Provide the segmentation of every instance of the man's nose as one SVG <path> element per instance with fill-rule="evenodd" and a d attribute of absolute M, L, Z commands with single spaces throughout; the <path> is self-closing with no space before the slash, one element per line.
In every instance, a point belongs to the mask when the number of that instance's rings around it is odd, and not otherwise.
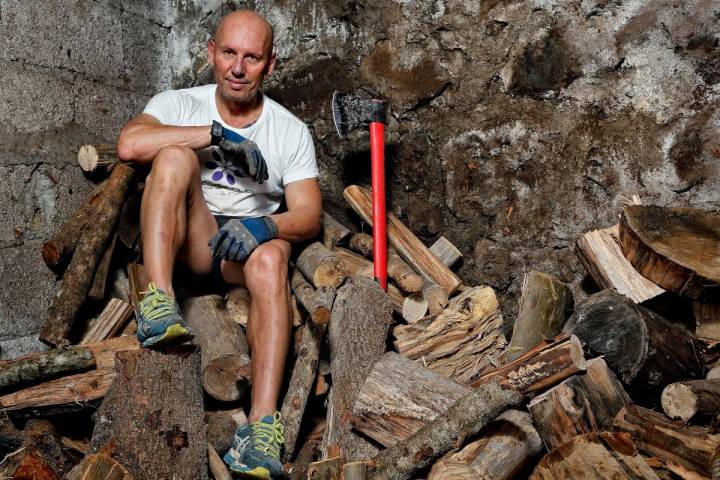
<path fill-rule="evenodd" d="M 231 70 L 234 76 L 242 77 L 245 73 L 245 70 L 244 63 L 242 58 L 238 56 L 238 58 L 233 63 L 231 67 Z"/>

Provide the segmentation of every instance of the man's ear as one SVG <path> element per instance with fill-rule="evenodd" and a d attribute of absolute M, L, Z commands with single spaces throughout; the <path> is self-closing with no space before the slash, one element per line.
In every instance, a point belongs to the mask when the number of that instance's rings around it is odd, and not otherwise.
<path fill-rule="evenodd" d="M 276 54 L 273 50 L 270 57 L 270 60 L 266 69 L 266 76 L 269 76 L 274 70 L 277 58 Z"/>
<path fill-rule="evenodd" d="M 211 38 L 208 42 L 208 63 L 214 66 L 215 46 L 214 40 Z"/>

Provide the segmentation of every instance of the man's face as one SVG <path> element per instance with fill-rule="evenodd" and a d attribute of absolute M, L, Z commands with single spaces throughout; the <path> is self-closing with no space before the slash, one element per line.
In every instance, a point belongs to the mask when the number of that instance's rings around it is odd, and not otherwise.
<path fill-rule="evenodd" d="M 275 56 L 271 52 L 269 33 L 263 24 L 251 20 L 235 19 L 228 22 L 219 29 L 214 40 L 210 40 L 208 54 L 210 63 L 214 65 L 214 73 L 219 92 L 224 99 L 232 103 L 247 104 L 255 101 L 264 77 L 272 72 L 275 62 Z"/>

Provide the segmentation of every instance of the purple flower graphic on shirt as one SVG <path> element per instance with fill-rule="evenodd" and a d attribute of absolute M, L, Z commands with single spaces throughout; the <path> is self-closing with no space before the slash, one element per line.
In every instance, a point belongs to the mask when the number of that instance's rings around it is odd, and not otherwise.
<path fill-rule="evenodd" d="M 223 157 L 219 155 L 217 151 L 213 151 L 212 154 L 214 161 L 206 161 L 204 165 L 207 168 L 214 171 L 211 176 L 211 179 L 216 182 L 220 182 L 224 178 L 228 185 L 234 185 L 236 181 L 236 177 L 244 176 L 241 170 L 228 161 Z"/>

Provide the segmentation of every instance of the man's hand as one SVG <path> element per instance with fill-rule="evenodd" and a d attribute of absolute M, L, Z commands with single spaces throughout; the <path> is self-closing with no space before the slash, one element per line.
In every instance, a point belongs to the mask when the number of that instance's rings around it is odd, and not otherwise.
<path fill-rule="evenodd" d="M 213 237 L 208 244 L 214 257 L 241 262 L 245 261 L 257 246 L 272 239 L 277 238 L 278 234 L 277 226 L 269 216 L 228 221 Z"/>
<path fill-rule="evenodd" d="M 218 122 L 214 120 L 211 130 L 211 145 L 216 145 L 222 150 L 226 158 L 234 163 L 244 170 L 242 161 L 246 162 L 248 175 L 256 182 L 261 184 L 268 179 L 268 170 L 266 162 L 260 150 L 255 142 L 224 127 Z"/>

